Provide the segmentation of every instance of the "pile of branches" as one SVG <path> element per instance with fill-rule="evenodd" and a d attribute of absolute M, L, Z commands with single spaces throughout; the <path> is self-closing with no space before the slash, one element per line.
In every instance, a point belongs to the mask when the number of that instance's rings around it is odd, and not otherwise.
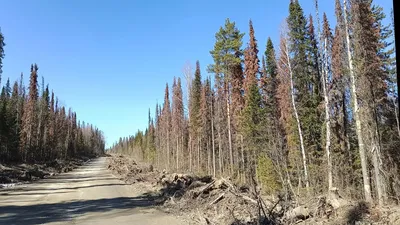
<path fill-rule="evenodd" d="M 79 159 L 63 160 L 57 159 L 46 163 L 38 164 L 18 164 L 6 166 L 0 164 L 0 188 L 9 187 L 14 186 L 5 184 L 14 184 L 22 182 L 27 182 L 45 178 L 56 175 L 56 174 L 68 172 L 76 168 L 84 163 L 86 159 Z"/>
<path fill-rule="evenodd" d="M 122 155 L 118 155 L 118 156 L 108 158 L 108 169 L 110 170 L 119 177 L 125 182 L 129 184 L 132 184 L 138 182 L 146 181 L 150 181 L 150 178 L 155 177 L 157 176 L 151 174 L 155 172 L 152 165 L 140 165 L 133 160 L 133 159 L 126 157 Z"/>
<path fill-rule="evenodd" d="M 275 202 L 263 200 L 260 195 L 256 190 L 252 191 L 249 187 L 245 186 L 238 187 L 228 178 L 215 178 L 211 176 L 199 176 L 188 174 L 171 174 L 163 173 L 158 179 L 158 183 L 164 187 L 160 191 L 160 195 L 164 198 L 162 202 L 164 207 L 176 213 L 188 216 L 197 223 L 204 224 L 282 224 L 280 219 L 283 215 L 283 211 L 279 204 L 282 200 L 278 198 Z"/>

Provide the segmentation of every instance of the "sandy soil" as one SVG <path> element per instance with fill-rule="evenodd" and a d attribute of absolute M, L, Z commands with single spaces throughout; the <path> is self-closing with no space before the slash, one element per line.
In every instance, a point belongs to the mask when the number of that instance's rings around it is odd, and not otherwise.
<path fill-rule="evenodd" d="M 96 224 L 100 225 L 117 224 L 186 224 L 180 219 L 174 216 L 167 214 L 156 209 L 153 202 L 144 196 L 146 190 L 136 190 L 133 186 L 125 184 L 113 175 L 106 168 L 106 158 L 102 157 L 92 161 L 85 165 L 73 171 L 46 179 L 40 180 L 36 183 L 20 185 L 9 189 L 0 189 L 0 224 L 12 225 L 57 224 L 76 224 L 83 225 Z"/>

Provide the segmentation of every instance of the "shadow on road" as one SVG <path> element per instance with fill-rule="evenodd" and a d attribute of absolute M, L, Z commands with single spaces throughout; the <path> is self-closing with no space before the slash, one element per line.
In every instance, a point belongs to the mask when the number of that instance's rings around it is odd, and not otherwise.
<path fill-rule="evenodd" d="M 98 199 L 94 200 L 76 201 L 47 204 L 41 204 L 25 206 L 19 206 L 13 205 L 0 207 L 0 224 L 5 224 L 10 225 L 14 224 L 23 225 L 34 225 L 52 222 L 69 221 L 78 216 L 88 213 L 104 212 L 117 209 L 128 209 L 151 206 L 155 204 L 144 196 L 130 198 L 129 197 L 109 198 Z"/>

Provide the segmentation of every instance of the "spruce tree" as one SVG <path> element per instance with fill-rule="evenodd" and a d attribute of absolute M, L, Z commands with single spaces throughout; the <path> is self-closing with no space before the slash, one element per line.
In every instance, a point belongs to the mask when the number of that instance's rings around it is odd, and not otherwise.
<path fill-rule="evenodd" d="M 249 178 L 252 177 L 257 170 L 257 163 L 260 151 L 263 147 L 263 133 L 265 118 L 264 110 L 262 106 L 262 97 L 258 86 L 259 66 L 258 51 L 257 42 L 255 38 L 253 25 L 250 19 L 249 26 L 249 34 L 250 38 L 249 43 L 245 51 L 245 84 L 244 90 L 245 106 L 243 110 L 241 125 L 241 132 L 243 136 L 245 149 L 246 149 L 245 154 L 244 164 L 248 165 L 246 173 Z"/>
<path fill-rule="evenodd" d="M 189 129 L 190 135 L 192 143 L 189 143 L 191 147 L 191 153 L 190 155 L 192 164 L 193 162 L 194 152 L 196 152 L 197 160 L 197 170 L 200 171 L 200 166 L 199 168 L 200 160 L 199 162 L 200 154 L 200 144 L 201 118 L 200 109 L 201 91 L 202 87 L 201 78 L 201 74 L 199 61 L 197 61 L 196 64 L 195 75 L 194 80 L 191 87 L 190 100 L 190 109 L 189 122 L 190 120 Z"/>
<path fill-rule="evenodd" d="M 310 147 L 316 147 L 312 145 L 314 144 L 318 145 L 318 142 L 314 142 L 315 137 L 319 141 L 320 141 L 318 136 L 313 136 L 316 131 L 317 127 L 315 115 L 315 102 L 312 96 L 312 91 L 315 88 L 309 88 L 314 86 L 313 81 L 315 80 L 312 75 L 315 74 L 309 71 L 313 67 L 310 61 L 309 55 L 307 54 L 310 49 L 310 43 L 308 38 L 307 21 L 303 13 L 303 10 L 297 0 L 289 2 L 289 15 L 287 19 L 288 29 L 288 35 L 289 43 L 286 44 L 288 53 L 286 53 L 289 57 L 288 62 L 290 61 L 291 66 L 290 70 L 292 86 L 291 91 L 295 114 L 297 118 L 298 133 L 302 148 L 304 180 L 307 188 L 309 187 L 309 182 L 307 164 L 307 157 L 308 153 L 305 151 Z"/>

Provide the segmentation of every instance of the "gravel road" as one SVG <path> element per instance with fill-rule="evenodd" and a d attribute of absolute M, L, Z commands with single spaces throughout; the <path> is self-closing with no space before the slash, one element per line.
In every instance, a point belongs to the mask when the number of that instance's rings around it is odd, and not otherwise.
<path fill-rule="evenodd" d="M 47 179 L 41 180 L 35 183 L 17 186 L 14 188 L 0 190 L 0 224 L 11 225 L 57 224 L 100 225 L 120 225 L 139 224 L 143 225 L 160 224 L 186 224 L 178 218 L 155 209 L 152 202 L 143 197 L 141 192 L 134 190 L 133 186 L 127 185 L 123 182 L 119 180 L 106 169 L 106 158 L 102 157 L 94 160 L 76 170 Z"/>

